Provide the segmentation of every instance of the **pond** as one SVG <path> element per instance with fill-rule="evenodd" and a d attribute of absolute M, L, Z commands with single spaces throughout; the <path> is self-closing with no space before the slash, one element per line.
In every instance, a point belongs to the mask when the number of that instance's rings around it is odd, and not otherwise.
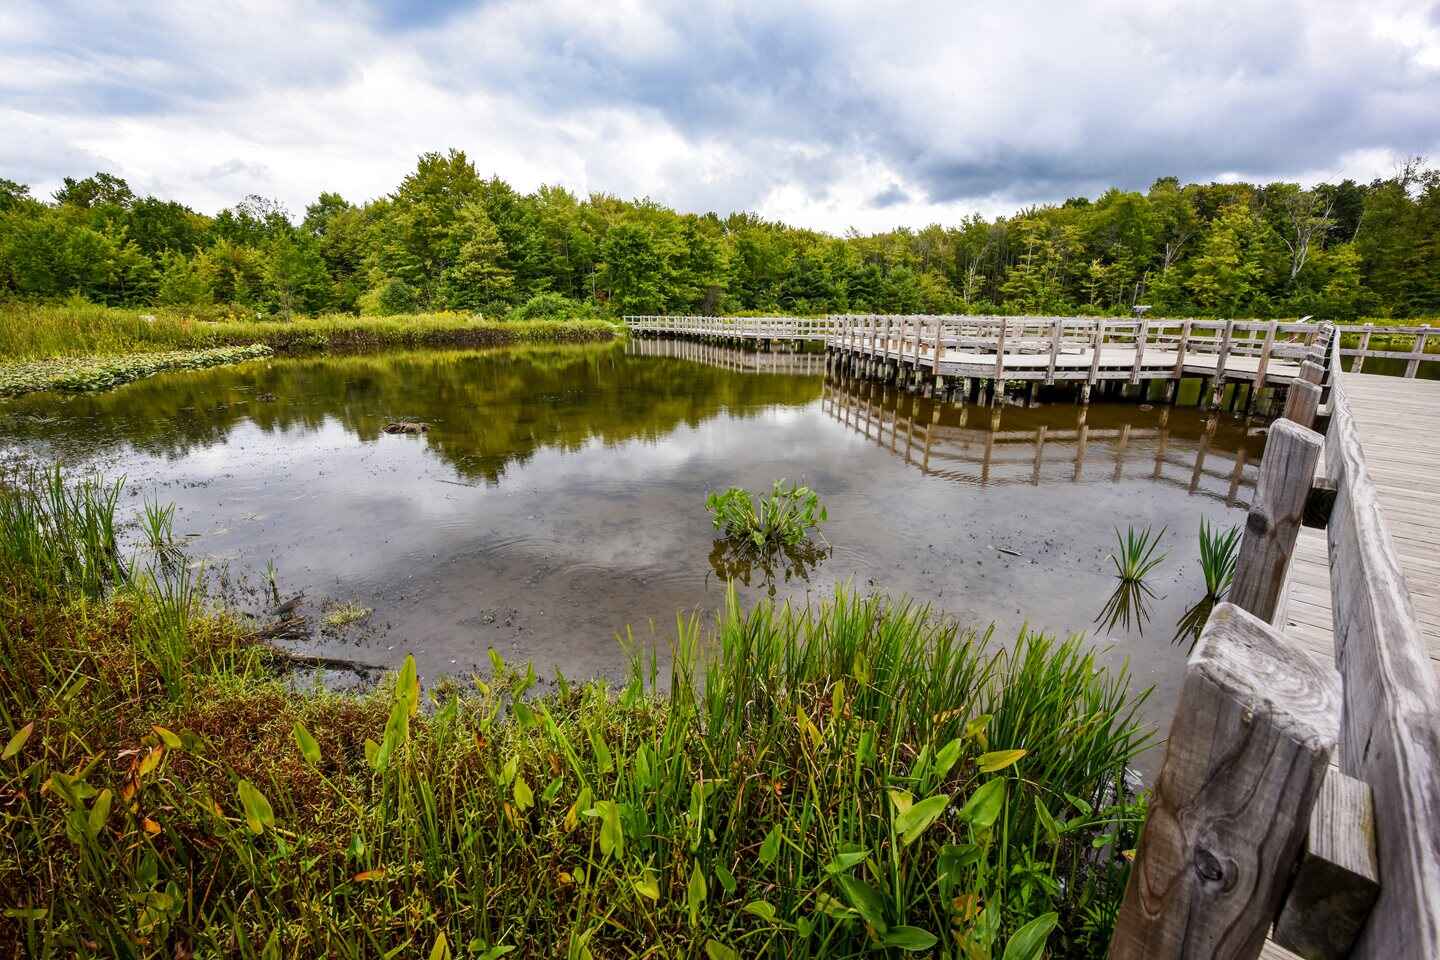
<path fill-rule="evenodd" d="M 670 342 L 284 359 L 157 377 L 98 395 L 36 395 L 0 404 L 0 458 L 63 461 L 73 470 L 128 477 L 132 518 L 145 497 L 177 504 L 175 529 L 240 605 L 258 613 L 273 603 L 266 573 L 272 563 L 280 595 L 306 594 L 303 609 L 316 624 L 333 604 L 352 602 L 375 612 L 356 625 L 319 630 L 296 650 L 391 666 L 413 651 L 423 673 L 464 672 L 485 662 L 487 649 L 571 677 L 622 674 L 627 661 L 616 638 L 630 627 L 640 639 L 669 637 L 677 612 L 712 612 L 723 602 L 726 575 L 740 574 L 742 596 L 806 600 L 847 581 L 931 604 L 1007 642 L 1025 625 L 1054 633 L 1089 632 L 1155 692 L 1146 714 L 1166 725 L 1181 681 L 1187 645 L 1172 644 L 1175 623 L 1202 591 L 1195 536 L 1202 517 L 1223 527 L 1242 524 L 1264 437 L 1228 414 L 1208 418 L 1191 406 L 1110 402 L 1081 407 L 1065 396 L 1031 407 L 942 404 L 875 384 L 827 381 L 822 355 L 751 354 Z M 819 490 L 829 510 L 828 548 L 767 572 L 737 566 L 716 543 L 704 505 L 706 491 L 736 484 L 759 490 L 782 476 Z M 1148 581 L 1156 594 L 1145 629 L 1099 629 L 1094 621 L 1115 583 L 1108 555 L 1126 524 L 1164 528 L 1167 557 Z M 399 418 L 431 425 L 422 435 L 388 435 L 382 428 Z"/>

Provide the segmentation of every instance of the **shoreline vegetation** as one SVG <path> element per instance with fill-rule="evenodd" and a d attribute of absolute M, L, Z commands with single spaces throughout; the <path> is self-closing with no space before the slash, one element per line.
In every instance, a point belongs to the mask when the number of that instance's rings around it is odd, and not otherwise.
<path fill-rule="evenodd" d="M 207 598 L 172 540 L 165 508 L 147 505 L 140 546 L 124 556 L 114 517 L 124 483 L 69 482 L 57 470 L 0 484 L 0 941 L 16 956 L 224 956 L 665 957 L 1019 956 L 1103 956 L 1145 805 L 1125 791 L 1125 770 L 1147 744 L 1126 670 L 1104 671 L 1083 642 L 1024 634 L 1008 652 L 992 653 L 989 637 L 920 606 L 844 588 L 809 610 L 763 603 L 744 611 L 732 592 L 713 624 L 680 618 L 664 657 L 629 640 L 631 671 L 618 685 L 556 677 L 551 684 L 493 654 L 487 677 L 419 678 L 411 659 L 367 693 L 333 693 L 275 671 L 276 654 L 256 630 Z"/>
<path fill-rule="evenodd" d="M 356 352 L 388 348 L 446 347 L 459 348 L 522 344 L 598 342 L 618 336 L 622 328 L 603 320 L 490 320 L 459 312 L 372 317 L 337 314 L 289 319 L 201 319 L 185 311 L 149 311 L 82 304 L 52 305 L 0 305 L 0 397 L 12 397 L 35 391 L 54 389 L 70 391 L 105 389 L 167 370 L 199 368 L 277 355 Z"/>

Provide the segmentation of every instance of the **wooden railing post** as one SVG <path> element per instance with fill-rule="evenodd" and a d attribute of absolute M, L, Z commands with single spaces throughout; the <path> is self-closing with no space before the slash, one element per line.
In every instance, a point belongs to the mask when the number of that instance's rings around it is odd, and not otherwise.
<path fill-rule="evenodd" d="M 1233 582 L 1228 595 L 1229 601 L 1268 623 L 1273 620 L 1324 441 L 1317 432 L 1282 418 L 1270 425 L 1255 495 L 1237 557 Z"/>
<path fill-rule="evenodd" d="M 1295 381 L 1288 386 L 1283 417 L 1301 426 L 1313 429 L 1322 389 L 1318 384 L 1301 379 Z"/>
<path fill-rule="evenodd" d="M 1109 960 L 1250 960 L 1258 955 L 1280 906 L 1307 833 L 1309 816 L 1337 741 L 1340 697 L 1335 671 L 1320 666 L 1272 627 L 1228 602 L 1216 606 L 1190 659 L 1145 826 L 1110 943 Z"/>

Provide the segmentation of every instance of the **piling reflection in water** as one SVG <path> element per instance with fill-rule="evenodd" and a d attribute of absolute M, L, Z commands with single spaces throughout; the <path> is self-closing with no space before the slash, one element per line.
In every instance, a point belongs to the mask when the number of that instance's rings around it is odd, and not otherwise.
<path fill-rule="evenodd" d="M 982 485 L 1074 483 L 1144 479 L 1185 489 L 1189 494 L 1213 499 L 1231 507 L 1248 508 L 1258 473 L 1254 447 L 1263 442 L 1238 421 L 1218 414 L 1202 415 L 1192 409 L 1144 404 L 1041 405 L 1033 407 L 1010 405 L 947 404 L 868 381 L 829 378 L 822 390 L 822 411 L 929 476 Z"/>

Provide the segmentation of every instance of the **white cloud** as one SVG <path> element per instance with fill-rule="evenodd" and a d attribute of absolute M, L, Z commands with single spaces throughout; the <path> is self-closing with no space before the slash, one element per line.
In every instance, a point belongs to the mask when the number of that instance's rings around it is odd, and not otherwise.
<path fill-rule="evenodd" d="M 749 210 L 833 232 L 955 220 L 971 211 L 993 215 L 1114 185 L 1143 189 L 1155 176 L 1319 179 L 1384 175 L 1399 156 L 1440 149 L 1440 16 L 1404 0 L 1361 6 L 1346 2 L 1195 4 L 1112 0 L 1099 4 L 1022 2 L 986 8 L 944 3 L 779 5 L 738 3 L 614 4 L 558 0 L 376 9 L 357 2 L 323 8 L 253 0 L 233 6 L 11 4 L 0 16 L 0 173 L 47 194 L 64 177 L 108 168 L 136 186 L 212 212 L 252 192 L 279 197 L 295 212 L 327 188 L 359 200 L 391 191 L 422 151 L 458 147 L 524 191 L 544 183 L 656 199 L 687 210 Z"/>

